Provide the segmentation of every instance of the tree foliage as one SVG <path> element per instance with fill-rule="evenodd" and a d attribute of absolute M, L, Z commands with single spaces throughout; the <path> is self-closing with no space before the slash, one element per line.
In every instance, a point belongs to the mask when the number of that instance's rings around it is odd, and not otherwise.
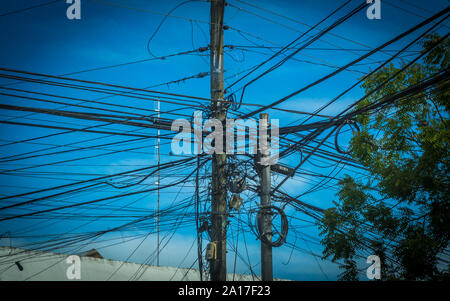
<path fill-rule="evenodd" d="M 323 256 L 334 261 L 341 261 L 344 271 L 339 278 L 343 280 L 357 280 L 358 270 L 355 265 L 359 257 L 374 254 L 381 258 L 382 266 L 382 280 L 395 279 L 419 280 L 442 279 L 449 276 L 449 237 L 450 233 L 449 168 L 449 97 L 448 80 L 444 83 L 409 97 L 398 99 L 389 106 L 358 115 L 356 120 L 360 126 L 360 131 L 354 135 L 351 141 L 351 157 L 359 162 L 369 170 L 370 176 L 366 180 L 356 179 L 347 175 L 339 183 L 338 201 L 334 201 L 334 207 L 327 210 L 319 224 L 323 238 L 324 251 Z M 357 105 L 356 109 L 375 103 L 384 96 L 391 95 L 419 82 L 441 70 L 448 69 L 450 43 L 448 38 L 436 46 L 432 45 L 441 38 L 437 35 L 430 35 L 422 42 L 423 50 L 430 50 L 421 62 L 412 65 Z M 362 85 L 366 95 L 402 68 L 405 63 L 396 66 L 391 63 L 365 79 Z"/>

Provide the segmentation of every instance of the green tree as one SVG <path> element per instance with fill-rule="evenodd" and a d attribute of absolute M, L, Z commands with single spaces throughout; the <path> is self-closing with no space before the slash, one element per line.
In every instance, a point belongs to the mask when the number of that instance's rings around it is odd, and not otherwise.
<path fill-rule="evenodd" d="M 347 174 L 339 183 L 338 201 L 333 201 L 334 207 L 327 210 L 319 224 L 324 248 L 323 257 L 344 263 L 340 266 L 344 271 L 340 276 L 340 280 L 358 280 L 356 264 L 358 258 L 373 254 L 378 255 L 382 263 L 382 279 L 431 280 L 448 278 L 450 270 L 449 241 L 450 230 L 449 171 L 449 92 L 447 79 L 444 84 L 436 85 L 413 96 L 398 99 L 389 106 L 370 112 L 358 114 L 356 120 L 360 126 L 360 131 L 354 135 L 351 141 L 350 156 L 369 169 L 370 177 L 366 180 L 357 180 Z M 436 42 L 442 38 L 437 35 L 428 35 L 422 44 L 424 50 L 429 50 L 421 62 L 412 65 L 357 105 L 356 110 L 374 103 L 384 96 L 391 95 L 419 82 L 441 70 L 447 70 L 450 45 L 449 39 L 444 40 L 436 46 Z M 402 68 L 404 63 L 397 66 L 391 63 L 365 79 L 362 86 L 367 94 Z"/>

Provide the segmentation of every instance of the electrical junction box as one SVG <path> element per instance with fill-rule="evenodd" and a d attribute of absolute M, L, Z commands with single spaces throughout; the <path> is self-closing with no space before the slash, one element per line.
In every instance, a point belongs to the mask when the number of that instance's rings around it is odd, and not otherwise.
<path fill-rule="evenodd" d="M 216 244 L 215 242 L 211 242 L 207 245 L 206 252 L 206 260 L 215 260 L 217 257 L 217 251 Z"/>
<path fill-rule="evenodd" d="M 244 200 L 237 194 L 233 194 L 229 202 L 229 208 L 232 209 L 236 209 L 234 210 L 239 211 L 240 208 L 242 204 L 242 200 Z"/>

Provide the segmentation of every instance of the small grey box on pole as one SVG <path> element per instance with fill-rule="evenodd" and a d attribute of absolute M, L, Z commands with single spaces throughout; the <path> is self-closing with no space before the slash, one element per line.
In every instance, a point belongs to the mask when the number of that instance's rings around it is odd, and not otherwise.
<path fill-rule="evenodd" d="M 271 203 L 270 197 L 271 179 L 270 174 L 271 170 L 269 162 L 270 162 L 270 149 L 268 132 L 269 116 L 267 113 L 260 114 L 259 127 L 259 145 L 258 149 L 259 151 L 260 175 L 261 190 L 260 194 L 261 204 L 261 218 L 260 222 L 262 227 L 260 235 L 264 235 L 268 242 L 264 242 L 261 238 L 261 265 L 262 281 L 273 281 L 273 275 L 272 248 L 270 244 L 272 241 L 272 218 L 270 209 Z"/>

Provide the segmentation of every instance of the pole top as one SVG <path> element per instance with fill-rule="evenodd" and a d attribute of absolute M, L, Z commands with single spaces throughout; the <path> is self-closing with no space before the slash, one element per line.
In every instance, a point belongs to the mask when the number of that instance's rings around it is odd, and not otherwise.
<path fill-rule="evenodd" d="M 268 121 L 269 117 L 269 114 L 267 113 L 261 113 L 260 115 L 260 119 L 267 119 Z"/>

